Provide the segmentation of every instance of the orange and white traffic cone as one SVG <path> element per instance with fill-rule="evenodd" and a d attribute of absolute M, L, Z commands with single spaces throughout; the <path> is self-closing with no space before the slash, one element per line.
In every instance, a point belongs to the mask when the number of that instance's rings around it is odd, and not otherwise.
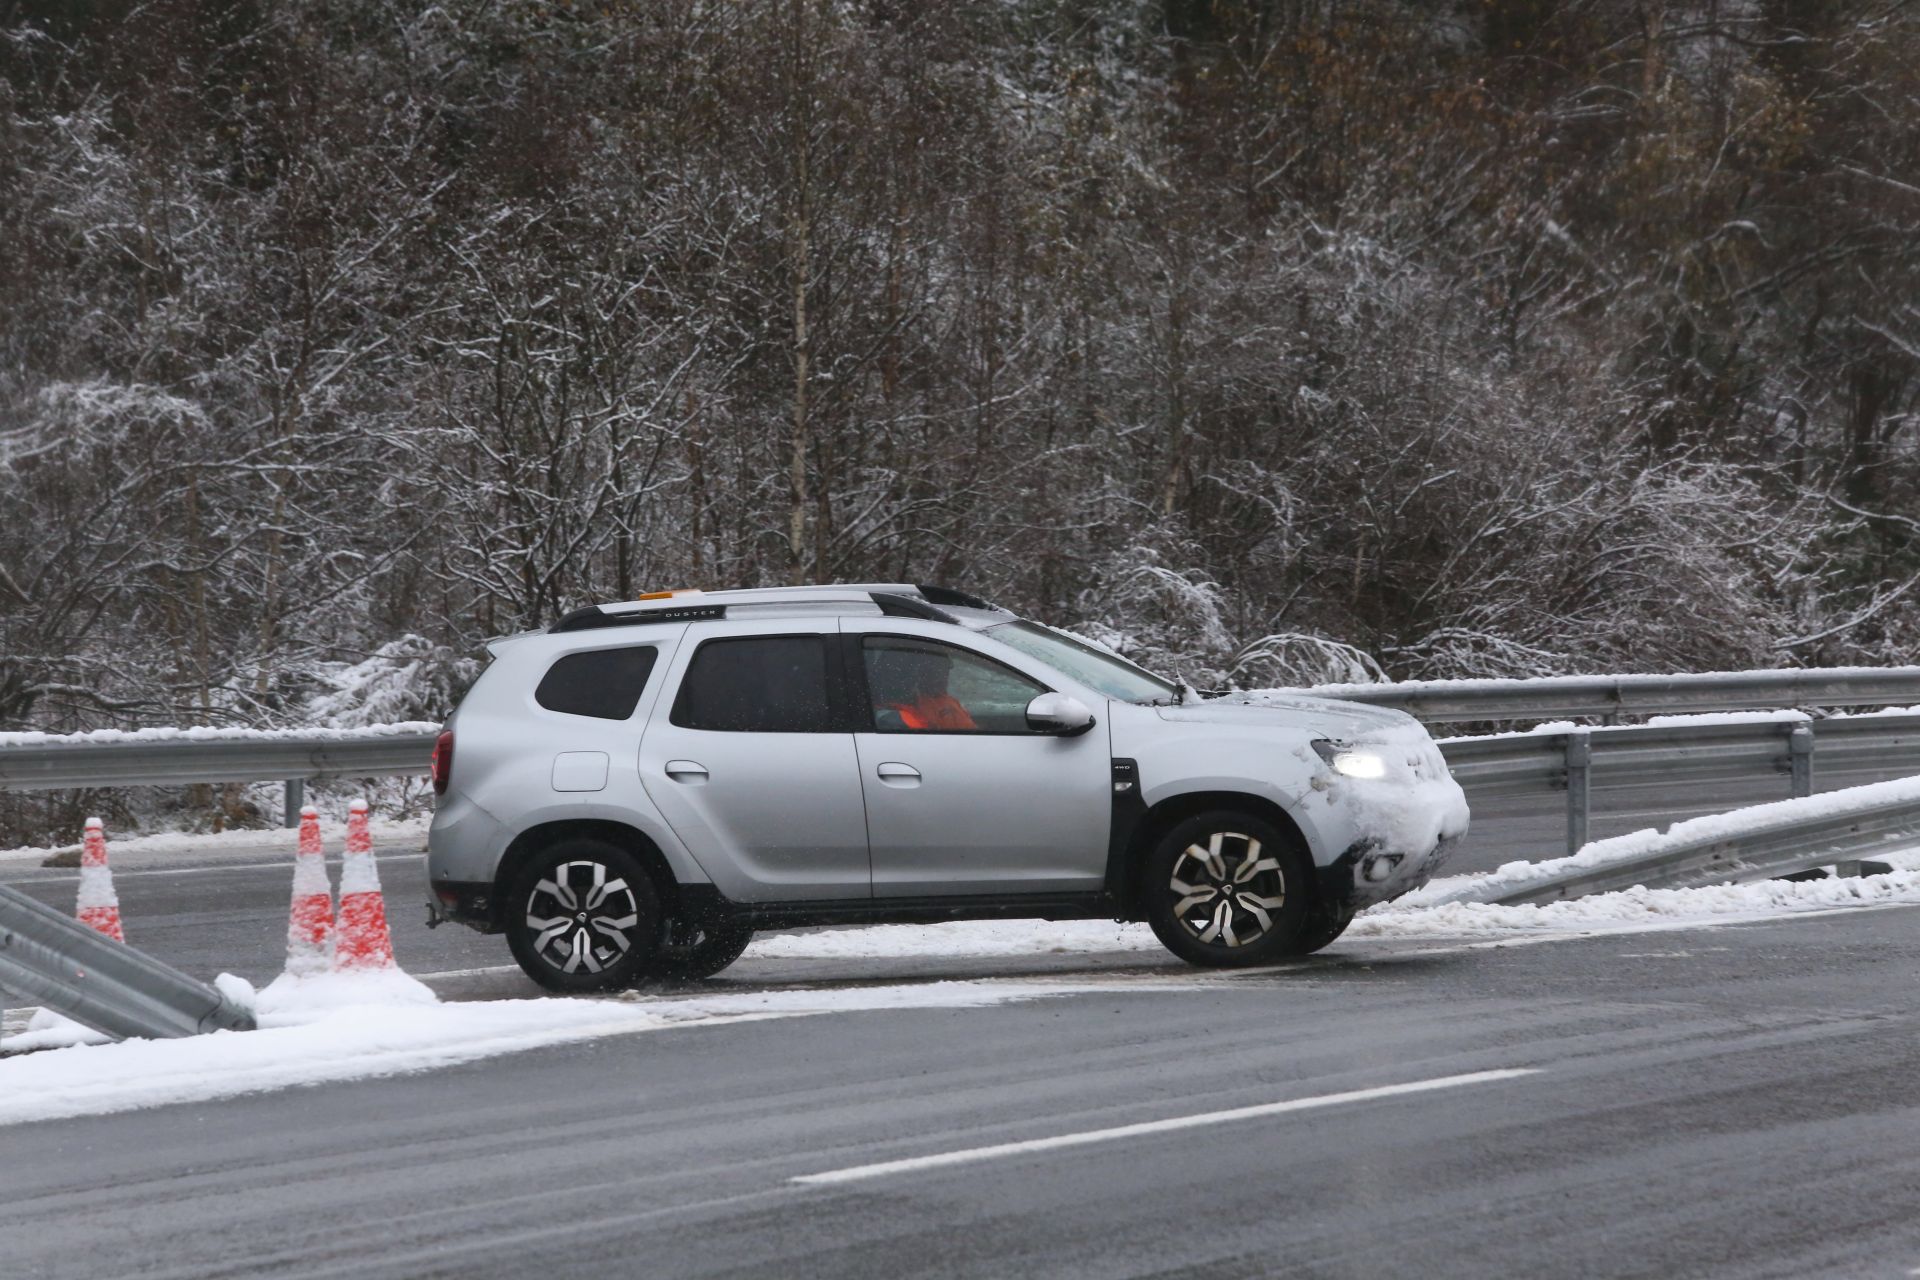
<path fill-rule="evenodd" d="M 344 972 L 392 969 L 396 966 L 369 833 L 366 801 L 357 799 L 350 806 L 334 953 L 334 970 Z"/>
<path fill-rule="evenodd" d="M 125 941 L 117 896 L 112 883 L 102 819 L 91 817 L 86 820 L 81 863 L 76 915 L 80 922 L 117 941 Z"/>
<path fill-rule="evenodd" d="M 288 932 L 286 972 L 303 977 L 325 972 L 331 967 L 333 955 L 334 914 L 331 888 L 326 871 L 317 809 L 309 805 L 301 810 Z"/>

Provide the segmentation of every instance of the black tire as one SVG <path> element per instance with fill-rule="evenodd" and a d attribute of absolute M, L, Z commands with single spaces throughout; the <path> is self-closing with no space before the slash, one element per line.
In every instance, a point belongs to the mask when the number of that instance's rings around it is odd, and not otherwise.
<path fill-rule="evenodd" d="M 1314 891 L 1309 862 L 1295 838 L 1261 817 L 1235 810 L 1214 810 L 1175 824 L 1157 843 L 1145 862 L 1140 890 L 1147 920 L 1164 946 L 1192 964 L 1213 967 L 1243 967 L 1271 963 L 1295 953 L 1310 918 Z"/>
<path fill-rule="evenodd" d="M 660 977 L 685 980 L 708 978 L 722 971 L 740 958 L 752 940 L 753 929 L 730 921 L 691 924 L 677 922 L 670 928 L 668 941 L 657 957 L 652 971 Z"/>
<path fill-rule="evenodd" d="M 1327 906 L 1321 903 L 1316 903 L 1292 945 L 1286 951 L 1287 955 L 1302 956 L 1317 952 L 1329 945 L 1344 933 L 1354 916 L 1352 908 Z"/>
<path fill-rule="evenodd" d="M 657 890 L 647 869 L 631 852 L 600 840 L 581 838 L 561 841 L 539 852 L 516 874 L 505 905 L 507 938 L 515 959 L 530 978 L 551 991 L 573 994 L 622 989 L 648 976 L 656 952 L 661 920 Z"/>

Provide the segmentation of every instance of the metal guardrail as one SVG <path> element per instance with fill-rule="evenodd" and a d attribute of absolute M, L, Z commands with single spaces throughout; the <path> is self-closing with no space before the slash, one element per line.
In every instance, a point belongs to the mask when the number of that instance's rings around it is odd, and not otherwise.
<path fill-rule="evenodd" d="M 1495 905 L 1541 904 L 1643 886 L 1649 888 L 1687 888 L 1762 880 L 1830 864 L 1843 864 L 1920 848 L 1920 806 L 1905 798 L 1866 804 L 1838 812 L 1798 818 L 1789 815 L 1735 835 L 1707 834 L 1635 858 L 1548 875 L 1519 887 L 1493 887 L 1477 892 L 1469 888 L 1446 896 L 1446 902 L 1477 902 Z"/>
<path fill-rule="evenodd" d="M 252 1030 L 254 1018 L 218 991 L 125 944 L 111 939 L 13 889 L 0 886 L 0 990 L 60 1013 L 99 1032 L 113 1037 L 174 1038 L 218 1030 Z"/>
<path fill-rule="evenodd" d="M 1452 739 L 1440 744 L 1451 771 L 1471 798 L 1521 795 L 1561 790 L 1567 793 L 1567 851 L 1574 852 L 1587 843 L 1595 791 L 1672 782 L 1729 783 L 1774 774 L 1788 781 L 1791 797 L 1812 795 L 1816 767 L 1841 771 L 1871 768 L 1889 772 L 1920 774 L 1920 714 L 1888 714 L 1819 720 L 1786 720 L 1593 728 L 1563 732 Z"/>
<path fill-rule="evenodd" d="M 389 732 L 376 729 L 354 738 L 334 732 L 305 736 L 289 733 L 265 737 L 206 738 L 174 737 L 89 740 L 84 737 L 0 747 L 0 790 L 15 790 L 285 780 L 284 824 L 296 826 L 305 781 L 330 778 L 426 774 L 437 734 L 434 730 Z"/>
<path fill-rule="evenodd" d="M 1605 727 L 1553 733 L 1454 739 L 1441 744 L 1450 767 L 1471 798 L 1559 791 L 1567 793 L 1567 842 L 1570 852 L 1586 844 L 1595 791 L 1677 779 L 1719 784 L 1776 773 L 1790 777 L 1792 796 L 1812 793 L 1815 743 L 1822 768 L 1875 768 L 1920 774 L 1920 714 L 1747 722 Z M 1406 710 L 1428 721 L 1486 721 L 1920 702 L 1920 667 L 1811 669 L 1662 676 L 1621 676 L 1324 686 L 1309 692 Z M 0 746 L 0 790 L 287 780 L 285 823 L 296 823 L 304 779 L 426 773 L 437 731 L 409 726 L 370 729 L 351 737 L 336 731 L 241 737 L 76 738 Z"/>
<path fill-rule="evenodd" d="M 1574 676 L 1518 680 L 1417 681 L 1370 685 L 1323 685 L 1302 692 L 1404 710 L 1429 723 L 1633 716 L 1785 708 L 1869 707 L 1920 704 L 1920 666 L 1891 668 L 1833 668 L 1669 675 Z"/>
<path fill-rule="evenodd" d="M 436 736 L 434 732 L 373 733 L 361 738 L 281 735 L 269 738 L 189 738 L 123 739 L 98 742 L 82 739 L 0 747 L 0 789 L 35 789 L 137 785 L 157 785 L 426 773 Z"/>

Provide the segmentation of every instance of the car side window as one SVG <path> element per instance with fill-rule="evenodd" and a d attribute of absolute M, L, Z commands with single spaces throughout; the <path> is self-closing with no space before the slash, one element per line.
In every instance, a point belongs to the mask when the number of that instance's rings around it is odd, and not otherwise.
<path fill-rule="evenodd" d="M 893 636 L 868 636 L 861 646 L 875 732 L 939 732 L 1030 733 L 1025 712 L 1028 703 L 1048 688 L 1012 669 L 972 651 L 935 641 Z"/>
<path fill-rule="evenodd" d="M 835 729 L 828 694 L 826 638 L 818 635 L 721 638 L 704 642 L 695 654 L 682 681 L 670 719 L 679 727 L 717 731 L 777 733 L 825 733 Z"/>
<path fill-rule="evenodd" d="M 535 700 L 542 708 L 566 714 L 623 721 L 633 714 L 659 653 L 652 645 L 565 654 L 552 663 L 536 688 Z"/>

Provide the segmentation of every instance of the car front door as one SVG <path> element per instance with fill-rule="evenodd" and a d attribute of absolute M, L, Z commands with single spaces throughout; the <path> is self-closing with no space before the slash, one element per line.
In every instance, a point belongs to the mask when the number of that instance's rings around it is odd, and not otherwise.
<path fill-rule="evenodd" d="M 1032 697 L 1057 687 L 1034 673 L 958 642 L 954 627 L 895 619 L 845 619 L 842 623 L 844 654 L 860 728 L 854 735 L 864 790 L 875 899 L 1099 891 L 1104 885 L 1112 804 L 1109 732 L 1105 722 L 1071 738 L 1034 731 L 1026 725 L 1025 706 Z"/>
<path fill-rule="evenodd" d="M 871 896 L 871 872 L 858 757 L 837 689 L 840 657 L 837 637 L 770 621 L 723 624 L 704 633 L 697 627 L 678 648 L 661 703 L 641 738 L 640 769 L 645 790 L 719 890 L 733 901 L 862 900 Z"/>

